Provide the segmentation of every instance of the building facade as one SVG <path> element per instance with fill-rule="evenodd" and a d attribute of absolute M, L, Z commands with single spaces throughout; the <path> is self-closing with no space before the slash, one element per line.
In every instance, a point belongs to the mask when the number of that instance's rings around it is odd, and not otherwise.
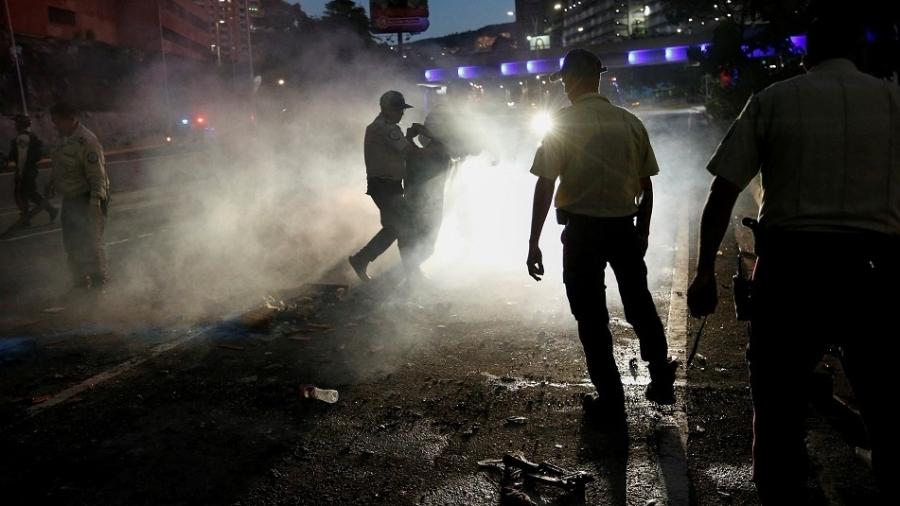
<path fill-rule="evenodd" d="M 568 0 L 563 7 L 562 38 L 562 46 L 592 45 L 644 37 L 671 35 L 677 32 L 677 27 L 670 24 L 666 18 L 666 2 L 662 0 L 635 1 L 629 0 Z"/>
<path fill-rule="evenodd" d="M 205 11 L 208 20 L 207 29 L 207 44 L 212 55 L 219 64 L 228 64 L 245 63 L 252 59 L 252 42 L 253 20 L 262 14 L 260 0 L 193 0 L 194 4 Z"/>
<path fill-rule="evenodd" d="M 191 0 L 7 0 L 9 5 L 9 19 L 17 35 L 39 39 L 47 38 L 96 40 L 107 44 L 134 48 L 149 53 L 158 53 L 162 51 L 169 55 L 198 60 L 208 59 L 210 55 L 209 42 L 209 21 L 206 11 Z M 4 11 L 4 29 L 9 25 Z"/>

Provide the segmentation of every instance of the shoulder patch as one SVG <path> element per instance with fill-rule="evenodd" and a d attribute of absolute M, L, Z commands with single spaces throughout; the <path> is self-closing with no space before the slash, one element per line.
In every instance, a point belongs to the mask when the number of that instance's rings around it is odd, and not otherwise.
<path fill-rule="evenodd" d="M 89 151 L 86 158 L 88 163 L 90 163 L 94 164 L 99 162 L 99 157 L 98 153 L 94 151 Z"/>
<path fill-rule="evenodd" d="M 389 138 L 394 141 L 400 140 L 404 137 L 399 129 L 391 129 L 390 133 L 389 134 Z"/>

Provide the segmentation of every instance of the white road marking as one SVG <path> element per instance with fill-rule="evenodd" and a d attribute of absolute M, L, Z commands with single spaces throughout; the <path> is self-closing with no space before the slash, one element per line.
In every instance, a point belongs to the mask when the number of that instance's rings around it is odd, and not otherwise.
<path fill-rule="evenodd" d="M 687 449 L 688 426 L 683 393 L 680 393 L 675 406 L 658 408 L 663 417 L 651 427 L 652 433 L 641 432 L 632 434 L 629 449 L 626 484 L 640 484 L 640 493 L 634 497 L 629 497 L 629 504 L 642 504 L 646 501 L 655 500 L 668 506 L 687 506 L 690 502 L 690 484 L 688 476 Z M 686 205 L 678 213 L 672 275 L 671 291 L 667 321 L 667 335 L 670 353 L 683 360 L 687 344 L 688 322 L 686 299 L 689 271 L 689 218 L 688 209 Z M 647 381 L 633 381 L 632 395 L 639 398 L 632 405 L 642 410 L 655 409 L 643 399 L 643 387 L 638 386 Z M 675 385 L 685 386 L 686 375 L 684 370 L 680 368 Z M 630 494 L 638 491 L 629 489 Z"/>
<path fill-rule="evenodd" d="M 85 380 L 54 395 L 44 402 L 33 406 L 26 410 L 27 416 L 32 417 L 52 407 L 59 405 L 88 390 L 98 385 L 122 374 L 201 335 L 203 333 L 194 333 L 183 336 L 172 342 L 161 344 L 151 349 L 149 353 L 141 357 L 136 357 L 97 374 Z"/>
<path fill-rule="evenodd" d="M 47 230 L 24 235 L 11 238 L 7 239 L 0 240 L 0 242 L 12 242 L 21 240 L 33 237 L 40 236 L 56 232 L 61 230 L 61 228 L 56 228 Z"/>

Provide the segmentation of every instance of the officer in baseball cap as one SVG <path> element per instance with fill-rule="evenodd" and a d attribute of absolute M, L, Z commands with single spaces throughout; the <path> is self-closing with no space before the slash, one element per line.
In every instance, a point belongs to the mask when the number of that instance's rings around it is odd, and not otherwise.
<path fill-rule="evenodd" d="M 542 228 L 555 196 L 558 222 L 566 226 L 563 235 L 563 280 L 572 313 L 578 324 L 578 333 L 584 348 L 588 372 L 597 392 L 584 398 L 585 413 L 610 427 L 621 427 L 625 419 L 624 390 L 614 357 L 603 275 L 608 264 L 614 270 L 626 316 L 640 342 L 641 356 L 647 362 L 651 380 L 645 392 L 646 399 L 662 404 L 675 404 L 674 379 L 679 362 L 669 357 L 665 332 L 647 283 L 647 268 L 643 258 L 647 250 L 653 199 L 651 179 L 659 170 L 646 130 L 639 119 L 598 93 L 601 75 L 606 69 L 596 55 L 583 49 L 573 49 L 565 57 L 562 68 L 550 78 L 561 79 L 571 104 L 554 115 L 554 128 L 546 134 L 536 154 L 531 171 L 537 177 L 532 208 L 532 223 L 527 260 L 528 273 L 538 281 L 545 272 L 539 244 Z"/>
<path fill-rule="evenodd" d="M 406 109 L 413 108 L 413 106 L 406 103 L 403 94 L 395 90 L 391 90 L 384 93 L 380 98 L 380 106 L 382 110 L 397 110 L 402 111 Z"/>
<path fill-rule="evenodd" d="M 364 144 L 364 155 L 367 177 L 367 193 L 373 200 L 380 212 L 382 228 L 363 248 L 349 258 L 349 263 L 362 281 L 368 281 L 367 266 L 397 241 L 409 277 L 418 275 L 418 268 L 410 259 L 412 235 L 408 210 L 404 197 L 403 181 L 407 174 L 407 160 L 421 149 L 411 141 L 425 130 L 421 124 L 414 123 L 405 136 L 399 125 L 405 110 L 414 107 L 406 103 L 404 96 L 399 91 L 389 90 L 380 97 L 380 113 L 366 129 Z"/>
<path fill-rule="evenodd" d="M 550 75 L 550 81 L 557 81 L 566 76 L 593 77 L 599 78 L 601 74 L 607 72 L 607 67 L 603 66 L 600 59 L 593 52 L 583 49 L 577 48 L 569 51 L 564 58 L 561 70 Z"/>

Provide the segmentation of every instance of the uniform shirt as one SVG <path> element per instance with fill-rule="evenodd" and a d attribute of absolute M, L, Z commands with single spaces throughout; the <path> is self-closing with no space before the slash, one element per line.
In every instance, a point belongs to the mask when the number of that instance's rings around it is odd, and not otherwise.
<path fill-rule="evenodd" d="M 745 187 L 757 173 L 761 173 L 762 196 L 759 222 L 767 228 L 787 230 L 834 231 L 863 231 L 900 235 L 900 87 L 859 72 L 851 61 L 844 59 L 831 59 L 816 65 L 807 74 L 774 84 L 751 98 L 710 161 L 707 170 L 741 188 Z"/>
<path fill-rule="evenodd" d="M 53 166 L 51 177 L 57 190 L 64 196 L 90 195 L 90 197 L 104 200 L 108 198 L 109 182 L 105 168 L 105 161 L 102 148 L 96 136 L 80 123 L 71 135 L 63 138 L 61 143 L 54 151 L 52 156 Z"/>
<path fill-rule="evenodd" d="M 387 120 L 383 115 L 379 114 L 371 124 L 366 128 L 364 144 L 364 154 L 367 177 L 400 181 L 406 176 L 406 158 L 409 144 L 398 125 Z"/>
<path fill-rule="evenodd" d="M 25 169 L 28 156 L 28 150 L 31 138 L 27 133 L 23 133 L 16 136 L 17 158 L 16 162 L 17 166 L 16 175 L 20 178 Z"/>
<path fill-rule="evenodd" d="M 531 172 L 540 177 L 560 180 L 555 199 L 556 207 L 575 214 L 597 217 L 622 217 L 635 214 L 638 209 L 638 199 L 642 193 L 640 179 L 658 174 L 659 168 L 646 131 L 641 121 L 625 109 L 613 105 L 604 96 L 595 93 L 580 96 L 572 105 L 555 114 L 553 128 L 544 138 L 536 154 Z"/>

